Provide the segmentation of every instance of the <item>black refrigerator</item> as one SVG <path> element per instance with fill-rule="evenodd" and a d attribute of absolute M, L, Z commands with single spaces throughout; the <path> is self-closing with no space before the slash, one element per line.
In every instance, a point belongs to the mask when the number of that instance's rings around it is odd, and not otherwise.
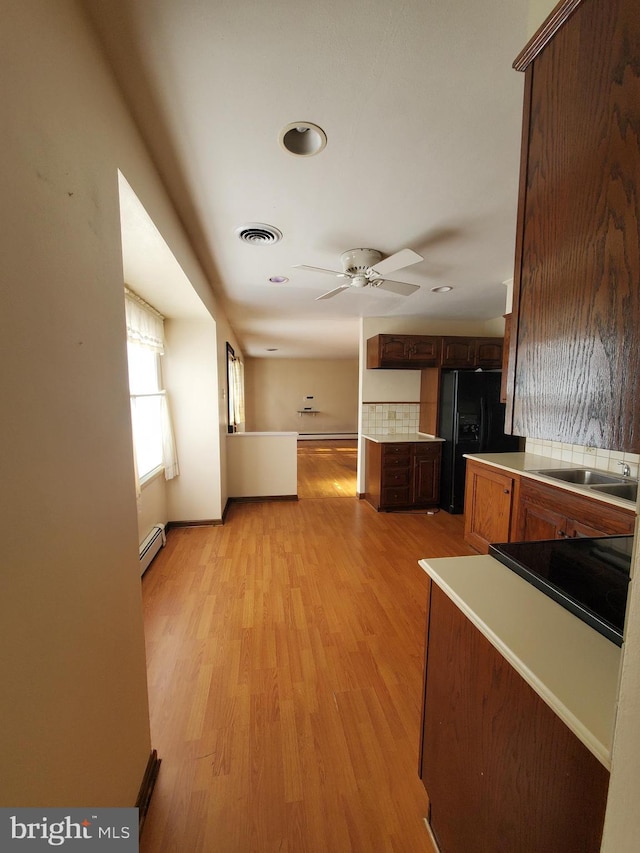
<path fill-rule="evenodd" d="M 464 499 L 466 460 L 463 454 L 472 453 L 515 451 L 520 450 L 520 437 L 504 434 L 505 406 L 500 400 L 501 371 L 486 371 L 452 370 L 442 372 L 441 381 L 438 437 L 443 438 L 440 497 L 440 507 L 451 513 L 462 513 L 464 508 Z"/>

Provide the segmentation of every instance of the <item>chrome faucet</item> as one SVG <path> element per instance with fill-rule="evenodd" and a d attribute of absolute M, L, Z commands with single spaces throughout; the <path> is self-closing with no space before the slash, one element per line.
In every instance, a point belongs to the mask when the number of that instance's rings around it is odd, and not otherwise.
<path fill-rule="evenodd" d="M 622 468 L 622 476 L 628 479 L 631 475 L 631 470 L 629 464 L 625 462 L 619 460 L 618 464 L 623 467 Z"/>

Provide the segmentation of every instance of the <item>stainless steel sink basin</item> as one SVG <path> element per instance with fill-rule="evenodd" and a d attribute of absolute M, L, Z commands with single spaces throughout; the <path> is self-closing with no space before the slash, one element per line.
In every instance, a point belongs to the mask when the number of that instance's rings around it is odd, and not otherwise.
<path fill-rule="evenodd" d="M 592 490 L 636 502 L 637 498 L 637 494 L 638 486 L 637 482 L 618 482 L 620 483 L 611 484 L 593 485 Z"/>
<path fill-rule="evenodd" d="M 599 471 L 595 471 L 588 469 L 578 468 L 576 469 L 554 469 L 538 470 L 535 473 L 565 482 L 578 485 L 591 486 L 595 484 L 624 484 L 624 480 L 616 475 L 603 473 Z"/>

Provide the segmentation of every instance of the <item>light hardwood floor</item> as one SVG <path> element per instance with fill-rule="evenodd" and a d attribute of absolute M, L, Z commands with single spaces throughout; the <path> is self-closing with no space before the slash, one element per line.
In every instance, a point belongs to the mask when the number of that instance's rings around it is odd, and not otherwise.
<path fill-rule="evenodd" d="M 330 440 L 298 440 L 297 460 L 298 464 L 298 495 L 300 499 L 314 497 L 354 497 L 356 493 L 357 440 L 343 439 L 334 439 Z"/>
<path fill-rule="evenodd" d="M 172 851 L 183 853 L 350 853 L 432 851 L 423 822 L 428 800 L 417 774 L 427 581 L 416 561 L 422 557 L 472 553 L 462 542 L 462 516 L 378 514 L 361 499 L 339 497 L 232 505 L 224 527 L 175 529 L 142 580 L 153 744 L 163 761 L 141 842 L 141 853 Z"/>

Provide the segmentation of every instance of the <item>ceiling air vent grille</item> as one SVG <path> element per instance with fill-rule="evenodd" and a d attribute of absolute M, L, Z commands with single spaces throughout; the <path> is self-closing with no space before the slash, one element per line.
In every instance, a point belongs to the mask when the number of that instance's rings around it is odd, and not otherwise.
<path fill-rule="evenodd" d="M 248 243 L 254 245 L 265 245 L 277 243 L 282 239 L 282 233 L 274 226 L 262 223 L 248 223 L 236 229 L 235 233 L 242 242 Z"/>

